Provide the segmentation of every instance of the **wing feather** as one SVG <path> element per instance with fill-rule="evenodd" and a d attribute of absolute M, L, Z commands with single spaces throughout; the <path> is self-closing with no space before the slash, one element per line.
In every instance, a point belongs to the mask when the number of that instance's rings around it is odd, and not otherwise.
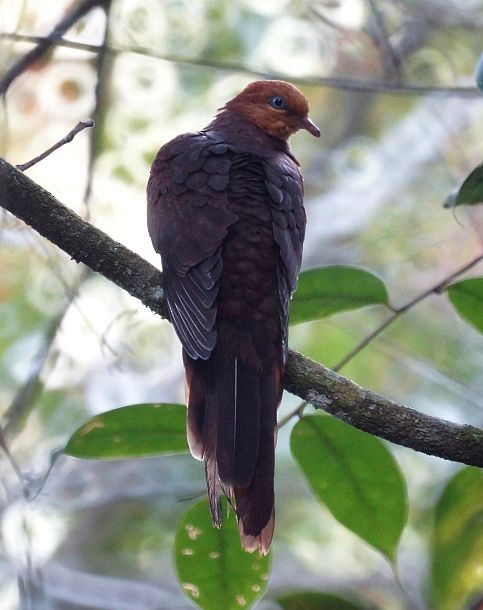
<path fill-rule="evenodd" d="M 288 334 L 289 304 L 291 296 L 295 290 L 301 265 L 303 244 L 305 234 L 306 218 L 303 202 L 303 182 L 297 162 L 290 156 L 285 154 L 280 154 L 270 158 L 264 165 L 266 179 L 265 184 L 270 197 L 274 238 L 280 250 L 280 259 L 278 267 L 278 283 L 280 302 L 280 319 L 283 332 L 283 344 L 285 360 L 288 352 Z"/>
<path fill-rule="evenodd" d="M 179 136 L 160 149 L 153 164 L 147 190 L 148 198 L 148 228 L 154 247 L 161 255 L 165 279 L 165 288 L 173 325 L 187 353 L 194 359 L 208 359 L 216 342 L 216 301 L 222 268 L 221 247 L 230 225 L 235 222 L 236 216 L 228 210 L 227 188 L 233 155 L 229 146 L 201 132 Z"/>

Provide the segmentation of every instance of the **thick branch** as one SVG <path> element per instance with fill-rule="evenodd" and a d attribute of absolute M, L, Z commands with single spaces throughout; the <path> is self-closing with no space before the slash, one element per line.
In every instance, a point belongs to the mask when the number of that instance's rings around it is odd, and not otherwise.
<path fill-rule="evenodd" d="M 162 275 L 159 270 L 131 251 L 82 219 L 58 201 L 49 193 L 0 157 L 0 205 L 32 227 L 54 244 L 63 250 L 78 262 L 82 262 L 93 270 L 98 272 L 137 298 L 154 311 L 164 317 L 168 317 L 168 308 L 163 298 Z"/>
<path fill-rule="evenodd" d="M 358 386 L 347 379 L 295 352 L 291 351 L 284 381 L 285 388 L 305 400 L 356 427 L 401 445 L 436 456 L 476 466 L 483 466 L 483 431 L 473 426 L 456 424 L 425 415 Z M 163 317 L 167 317 L 167 308 L 162 287 L 162 275 L 156 268 L 82 219 L 56 200 L 53 196 L 5 161 L 0 158 L 0 205 L 24 221 L 76 260 L 84 263 L 130 293 Z"/>
<path fill-rule="evenodd" d="M 461 425 L 426 415 L 359 386 L 348 379 L 292 350 L 288 363 L 284 381 L 285 388 L 314 406 L 322 409 L 356 428 L 409 448 L 446 459 L 482 467 L 483 463 L 483 430 L 470 425 Z"/>

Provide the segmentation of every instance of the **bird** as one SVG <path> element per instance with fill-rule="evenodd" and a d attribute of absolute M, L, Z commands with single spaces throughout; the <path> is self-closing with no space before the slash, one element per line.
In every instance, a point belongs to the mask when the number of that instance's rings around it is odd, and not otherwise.
<path fill-rule="evenodd" d="M 222 495 L 235 510 L 242 548 L 268 554 L 274 531 L 274 472 L 278 406 L 281 400 L 283 375 L 287 359 L 289 306 L 300 270 L 306 221 L 303 199 L 303 180 L 298 162 L 289 148 L 288 138 L 302 128 L 318 138 L 320 131 L 308 116 L 308 101 L 300 90 L 283 80 L 265 80 L 252 82 L 220 109 L 213 120 L 201 131 L 179 135 L 160 148 L 152 165 L 147 187 L 147 210 L 148 230 L 155 250 L 161 255 L 164 289 L 171 321 L 182 345 L 187 409 L 187 439 L 192 456 L 204 462 L 209 503 L 213 525 L 222 527 Z"/>

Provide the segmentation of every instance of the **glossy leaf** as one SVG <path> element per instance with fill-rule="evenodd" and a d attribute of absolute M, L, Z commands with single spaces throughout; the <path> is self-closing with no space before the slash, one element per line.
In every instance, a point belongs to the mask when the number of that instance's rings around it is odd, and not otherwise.
<path fill-rule="evenodd" d="M 82 458 L 128 458 L 183 453 L 188 451 L 185 428 L 186 416 L 186 409 L 183 405 L 175 404 L 159 403 L 155 404 L 142 404 L 123 407 L 106 412 L 94 417 L 89 420 L 71 436 L 64 451 L 69 455 Z"/>
<path fill-rule="evenodd" d="M 223 525 L 219 530 L 212 525 L 208 501 L 203 499 L 188 510 L 178 527 L 175 539 L 175 562 L 180 586 L 191 601 L 204 610 L 240 610 L 240 608 L 250 608 L 263 593 L 267 585 L 270 565 L 268 556 L 262 556 L 258 553 L 246 553 L 241 547 L 235 515 L 232 510 L 224 519 Z"/>
<path fill-rule="evenodd" d="M 435 610 L 459 610 L 464 608 L 465 604 L 473 594 L 483 590 L 483 470 L 467 467 L 459 471 L 449 482 L 436 506 L 432 550 L 431 583 Z"/>
<path fill-rule="evenodd" d="M 483 277 L 478 277 L 460 281 L 447 287 L 448 296 L 451 302 L 459 314 L 468 322 L 476 328 L 479 332 L 483 333 Z"/>
<path fill-rule="evenodd" d="M 291 306 L 290 323 L 294 324 L 319 319 L 340 312 L 377 304 L 388 304 L 388 294 L 383 281 L 371 273 L 361 268 L 346 266 L 327 266 L 306 271 L 301 273 Z"/>
<path fill-rule="evenodd" d="M 365 610 L 366 607 L 331 594 L 315 592 L 300 592 L 279 597 L 276 601 L 279 606 L 284 610 Z"/>
<path fill-rule="evenodd" d="M 483 164 L 480 164 L 468 175 L 456 192 L 448 196 L 443 206 L 449 208 L 466 204 L 471 205 L 483 203 Z"/>
<path fill-rule="evenodd" d="M 356 429 L 330 416 L 313 415 L 302 419 L 293 428 L 291 438 L 291 450 L 317 497 L 323 502 L 338 521 L 393 561 L 398 542 L 407 519 L 407 499 L 405 481 L 398 465 L 390 452 L 379 439 Z"/>

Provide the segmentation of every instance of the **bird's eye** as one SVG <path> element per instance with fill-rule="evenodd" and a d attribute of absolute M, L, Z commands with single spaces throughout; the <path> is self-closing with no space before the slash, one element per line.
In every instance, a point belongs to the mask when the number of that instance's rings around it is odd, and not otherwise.
<path fill-rule="evenodd" d="M 285 101 L 283 97 L 281 96 L 274 96 L 274 97 L 270 99 L 270 104 L 273 108 L 278 109 L 284 109 L 285 107 Z"/>

